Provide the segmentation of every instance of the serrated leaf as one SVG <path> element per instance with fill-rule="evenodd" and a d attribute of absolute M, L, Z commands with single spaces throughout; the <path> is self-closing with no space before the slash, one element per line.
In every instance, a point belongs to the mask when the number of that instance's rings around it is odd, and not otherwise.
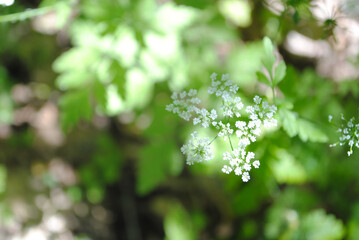
<path fill-rule="evenodd" d="M 285 65 L 284 61 L 281 61 L 275 69 L 275 73 L 273 81 L 273 87 L 279 84 L 283 79 L 286 73 L 286 63 Z"/>
<path fill-rule="evenodd" d="M 112 83 L 117 87 L 118 93 L 124 101 L 126 97 L 126 69 L 125 69 L 116 61 L 114 61 L 111 65 L 110 69 L 112 77 Z"/>
<path fill-rule="evenodd" d="M 92 74 L 88 72 L 84 71 L 68 71 L 70 72 L 65 72 L 58 76 L 57 80 L 56 78 L 56 83 L 58 87 L 62 90 L 66 90 L 71 89 L 78 88 L 85 85 L 91 80 Z"/>
<path fill-rule="evenodd" d="M 279 109 L 279 114 L 282 124 L 283 129 L 285 130 L 288 135 L 288 136 L 293 137 L 298 134 L 297 118 L 296 113 L 293 112 L 285 109 Z"/>
<path fill-rule="evenodd" d="M 270 75 L 271 79 L 273 74 L 272 73 L 273 67 L 275 63 L 276 60 L 274 55 L 268 55 L 268 56 L 266 55 L 262 60 L 261 62 L 262 64 L 267 70 Z"/>
<path fill-rule="evenodd" d="M 321 209 L 313 211 L 302 218 L 301 222 L 301 226 L 299 228 L 297 233 L 293 234 L 295 236 L 302 236 L 306 239 L 315 239 L 336 240 L 343 239 L 344 235 L 344 227 L 342 221 L 338 219 L 336 219 L 334 215 L 328 215 Z"/>
<path fill-rule="evenodd" d="M 270 81 L 265 74 L 259 71 L 257 71 L 256 74 L 258 81 L 259 81 L 270 87 L 271 87 L 271 85 Z"/>
<path fill-rule="evenodd" d="M 107 91 L 103 83 L 102 83 L 98 80 L 94 81 L 93 90 L 96 101 L 101 107 L 104 112 L 106 112 L 107 102 Z"/>
<path fill-rule="evenodd" d="M 304 119 L 298 119 L 298 134 L 302 141 L 306 142 L 308 140 L 314 142 L 326 142 L 328 141 L 328 137 L 319 127 L 319 126 L 314 123 L 311 122 Z"/>
<path fill-rule="evenodd" d="M 62 96 L 59 103 L 61 111 L 61 125 L 65 131 L 76 125 L 80 120 L 90 120 L 92 116 L 92 110 L 90 102 L 89 91 L 88 89 L 78 90 L 73 92 L 69 92 Z"/>
<path fill-rule="evenodd" d="M 97 61 L 99 58 L 97 52 L 92 49 L 81 48 L 79 47 L 75 47 L 65 52 L 59 57 L 57 58 L 53 64 L 53 67 L 54 71 L 59 73 L 66 72 L 73 70 L 77 71 L 80 70 L 89 71 L 88 67 L 93 65 L 93 63 Z"/>

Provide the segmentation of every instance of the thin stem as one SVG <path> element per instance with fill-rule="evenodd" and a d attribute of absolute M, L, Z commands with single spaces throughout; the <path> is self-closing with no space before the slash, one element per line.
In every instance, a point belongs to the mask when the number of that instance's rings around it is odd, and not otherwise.
<path fill-rule="evenodd" d="M 227 135 L 229 140 L 232 151 L 234 151 L 231 140 L 229 133 L 228 135 Z"/>
<path fill-rule="evenodd" d="M 49 12 L 57 9 L 57 7 L 55 4 L 54 6 L 44 7 L 35 9 L 27 10 L 26 10 L 22 12 L 16 13 L 0 16 L 0 22 L 12 22 L 19 21 L 31 18 L 48 13 Z"/>
<path fill-rule="evenodd" d="M 275 104 L 275 91 L 273 86 L 272 88 L 272 96 L 273 104 Z"/>
<path fill-rule="evenodd" d="M 217 134 L 210 142 L 208 145 L 212 144 L 212 143 L 218 136 Z"/>

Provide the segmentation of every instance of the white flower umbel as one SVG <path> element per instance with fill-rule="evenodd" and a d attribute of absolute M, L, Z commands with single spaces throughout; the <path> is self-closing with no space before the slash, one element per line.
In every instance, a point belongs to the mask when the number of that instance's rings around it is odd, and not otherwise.
<path fill-rule="evenodd" d="M 252 166 L 258 169 L 260 164 L 259 160 L 252 161 L 255 157 L 255 154 L 252 152 L 247 152 L 243 149 L 239 148 L 236 149 L 234 149 L 231 153 L 226 151 L 223 155 L 223 160 L 228 161 L 228 165 L 224 165 L 222 169 L 223 172 L 228 174 L 233 171 L 234 171 L 235 175 L 242 175 L 242 179 L 245 183 L 249 180 L 249 170 L 250 172 Z"/>
<path fill-rule="evenodd" d="M 343 114 L 341 114 L 341 118 L 342 122 L 341 124 L 338 128 L 337 132 L 341 134 L 340 138 L 339 136 L 339 141 L 328 146 L 333 147 L 338 145 L 342 146 L 344 145 L 348 145 L 349 146 L 349 150 L 347 153 L 349 157 L 353 152 L 353 146 L 359 148 L 359 123 L 354 123 L 355 119 L 354 117 L 352 118 L 348 121 L 346 120 Z M 335 125 L 332 121 L 333 117 L 329 114 L 328 120 L 334 125 Z"/>
<path fill-rule="evenodd" d="M 199 139 L 198 134 L 196 131 L 191 134 L 192 138 L 187 144 L 183 145 L 181 149 L 182 153 L 186 155 L 187 157 L 187 164 L 192 165 L 193 165 L 194 162 L 198 162 L 207 161 L 214 158 L 214 155 L 210 147 L 210 140 L 208 137 L 200 138 Z"/>
<path fill-rule="evenodd" d="M 218 132 L 211 141 L 208 137 L 199 138 L 197 131 L 191 134 L 192 138 L 181 149 L 182 153 L 186 155 L 187 159 L 187 164 L 191 165 L 195 162 L 207 161 L 214 158 L 210 145 L 217 138 L 222 139 L 228 143 L 231 150 L 223 153 L 223 160 L 226 162 L 222 169 L 223 172 L 228 174 L 232 172 L 236 175 L 240 176 L 245 183 L 251 179 L 249 173 L 252 168 L 259 168 L 260 164 L 259 160 L 254 160 L 256 154 L 245 151 L 249 145 L 257 140 L 257 137 L 261 135 L 262 128 L 272 127 L 277 125 L 277 121 L 274 117 L 277 110 L 276 106 L 270 104 L 258 96 L 254 97 L 252 106 L 244 106 L 241 99 L 237 94 L 239 87 L 230 80 L 228 74 L 222 75 L 221 79 L 217 81 L 217 74 L 213 73 L 211 76 L 211 85 L 208 90 L 208 93 L 215 96 L 221 100 L 221 104 L 218 109 L 208 109 L 200 107 L 201 101 L 197 97 L 197 91 L 192 89 L 188 92 L 175 93 L 172 95 L 173 103 L 167 106 L 166 109 L 171 112 L 177 114 L 186 121 L 192 121 L 195 126 L 214 129 Z"/>

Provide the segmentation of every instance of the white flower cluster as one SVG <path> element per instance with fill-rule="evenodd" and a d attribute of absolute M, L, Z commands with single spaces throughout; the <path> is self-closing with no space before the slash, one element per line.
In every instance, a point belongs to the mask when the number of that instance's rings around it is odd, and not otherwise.
<path fill-rule="evenodd" d="M 191 134 L 192 138 L 188 143 L 182 146 L 181 150 L 183 154 L 187 155 L 187 164 L 191 165 L 195 162 L 202 162 L 203 160 L 207 161 L 213 159 L 214 155 L 210 147 L 210 139 L 207 137 L 200 138 L 198 137 L 198 133 L 196 131 Z"/>
<path fill-rule="evenodd" d="M 207 161 L 215 157 L 210 146 L 213 141 L 218 137 L 222 138 L 229 143 L 231 151 L 223 152 L 223 159 L 226 163 L 221 170 L 228 174 L 233 171 L 236 175 L 241 176 L 244 182 L 249 181 L 250 177 L 249 172 L 252 167 L 258 168 L 260 164 L 259 160 L 255 160 L 255 154 L 252 152 L 247 152 L 246 149 L 251 143 L 255 142 L 260 135 L 263 127 L 272 127 L 278 125 L 274 116 L 277 110 L 276 106 L 270 105 L 258 96 L 253 97 L 254 105 L 245 107 L 241 99 L 237 94 L 239 87 L 230 80 L 228 74 L 222 75 L 221 79 L 217 81 L 217 76 L 214 72 L 211 76 L 212 83 L 209 88 L 208 93 L 220 98 L 222 103 L 219 111 L 214 109 L 210 110 L 198 107 L 201 102 L 196 96 L 197 91 L 192 89 L 188 92 L 176 93 L 172 94 L 173 104 L 167 105 L 166 110 L 177 114 L 186 121 L 192 120 L 194 125 L 200 125 L 205 128 L 211 127 L 217 130 L 217 134 L 211 142 L 208 137 L 199 138 L 196 131 L 191 134 L 192 139 L 180 149 L 187 158 L 187 163 L 191 165 L 195 162 Z M 248 121 L 241 120 L 242 114 L 247 116 Z M 235 136 L 233 140 L 231 136 Z"/>
<path fill-rule="evenodd" d="M 336 131 L 342 134 L 339 138 L 339 142 L 330 145 L 330 147 L 333 147 L 338 145 L 342 146 L 346 144 L 348 144 L 349 148 L 349 150 L 347 153 L 349 157 L 353 152 L 353 146 L 359 148 L 359 124 L 354 124 L 354 117 L 352 118 L 348 121 L 345 120 L 343 113 L 341 116 L 341 121 L 342 119 L 345 123 L 346 124 L 342 123 L 338 130 Z M 329 122 L 332 122 L 333 117 L 330 114 L 328 118 Z"/>

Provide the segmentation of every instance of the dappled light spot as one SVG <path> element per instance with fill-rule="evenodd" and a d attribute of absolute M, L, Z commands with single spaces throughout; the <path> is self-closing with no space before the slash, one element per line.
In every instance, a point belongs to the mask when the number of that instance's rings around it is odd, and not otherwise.
<path fill-rule="evenodd" d="M 53 232 L 59 233 L 60 232 L 64 232 L 66 229 L 67 228 L 65 219 L 62 215 L 58 214 L 54 214 L 54 215 L 45 216 L 43 220 L 44 224 L 48 231 Z"/>
<path fill-rule="evenodd" d="M 32 96 L 33 98 L 33 93 L 30 87 L 26 85 L 22 84 L 17 84 L 12 88 L 12 92 L 11 92 L 13 100 L 18 103 L 25 103 L 31 100 Z"/>
<path fill-rule="evenodd" d="M 26 123 L 30 123 L 36 115 L 36 110 L 31 106 L 26 106 L 22 108 L 20 108 L 15 110 L 13 124 L 19 126 Z"/>
<path fill-rule="evenodd" d="M 108 214 L 106 209 L 99 205 L 92 207 L 91 212 L 92 216 L 99 221 L 103 222 L 107 221 L 108 217 Z"/>
<path fill-rule="evenodd" d="M 80 203 L 76 203 L 73 207 L 74 213 L 80 217 L 85 217 L 87 216 L 89 212 L 89 208 L 87 204 L 83 202 L 78 202 Z"/>
<path fill-rule="evenodd" d="M 59 114 L 58 109 L 54 104 L 50 103 L 46 103 L 38 112 L 34 118 L 32 122 L 32 124 L 37 130 L 38 136 L 44 141 L 48 144 L 52 146 L 58 146 L 62 144 L 64 140 L 64 137 L 62 132 L 59 126 Z"/>
<path fill-rule="evenodd" d="M 49 165 L 49 170 L 53 177 L 59 182 L 67 186 L 71 186 L 75 184 L 76 184 L 77 180 L 76 175 L 73 169 L 69 164 L 58 158 L 53 158 L 55 159 L 52 159 Z"/>
<path fill-rule="evenodd" d="M 38 208 L 43 211 L 44 211 L 44 212 L 49 210 L 52 209 L 51 206 L 51 202 L 49 198 L 44 194 L 40 194 L 35 197 L 35 203 Z"/>
<path fill-rule="evenodd" d="M 148 114 L 144 113 L 140 115 L 136 120 L 136 126 L 141 130 L 143 130 L 149 127 L 152 121 L 152 117 Z"/>
<path fill-rule="evenodd" d="M 33 93 L 36 97 L 36 98 L 45 100 L 46 99 L 48 98 L 51 93 L 51 89 L 47 84 L 41 83 L 35 83 L 33 89 Z"/>
<path fill-rule="evenodd" d="M 135 112 L 133 111 L 128 111 L 121 113 L 118 117 L 119 122 L 120 122 L 124 124 L 128 124 L 133 122 L 135 117 Z"/>
<path fill-rule="evenodd" d="M 0 124 L 0 137 L 1 139 L 5 139 L 11 136 L 12 132 L 11 127 L 7 125 Z"/>
<path fill-rule="evenodd" d="M 37 17 L 32 20 L 32 25 L 35 30 L 43 34 L 55 34 L 58 30 L 56 26 L 56 12 L 50 12 L 48 13 Z"/>
<path fill-rule="evenodd" d="M 56 209 L 65 210 L 69 209 L 72 206 L 72 202 L 64 191 L 60 188 L 55 188 L 50 190 L 50 198 L 53 205 Z"/>
<path fill-rule="evenodd" d="M 0 5 L 6 6 L 10 6 L 14 4 L 15 0 L 0 0 Z"/>
<path fill-rule="evenodd" d="M 45 230 L 40 227 L 33 227 L 29 229 L 28 229 L 24 235 L 24 236 L 16 238 L 15 236 L 14 240 L 47 240 L 49 235 L 48 234 Z"/>
<path fill-rule="evenodd" d="M 323 57 L 329 54 L 330 52 L 330 45 L 324 40 L 314 40 L 299 33 L 295 31 L 291 31 L 287 36 L 287 38 L 285 43 L 285 47 L 293 54 L 302 56 L 310 58 L 316 58 Z"/>
<path fill-rule="evenodd" d="M 231 23 L 237 26 L 244 27 L 248 27 L 251 23 L 251 7 L 249 1 L 224 0 L 220 1 L 219 2 L 219 8 L 223 15 L 227 17 L 227 19 L 229 19 Z"/>
<path fill-rule="evenodd" d="M 105 116 L 102 116 L 96 115 L 94 116 L 92 121 L 94 125 L 98 128 L 102 129 L 107 127 L 109 124 L 109 118 Z"/>

